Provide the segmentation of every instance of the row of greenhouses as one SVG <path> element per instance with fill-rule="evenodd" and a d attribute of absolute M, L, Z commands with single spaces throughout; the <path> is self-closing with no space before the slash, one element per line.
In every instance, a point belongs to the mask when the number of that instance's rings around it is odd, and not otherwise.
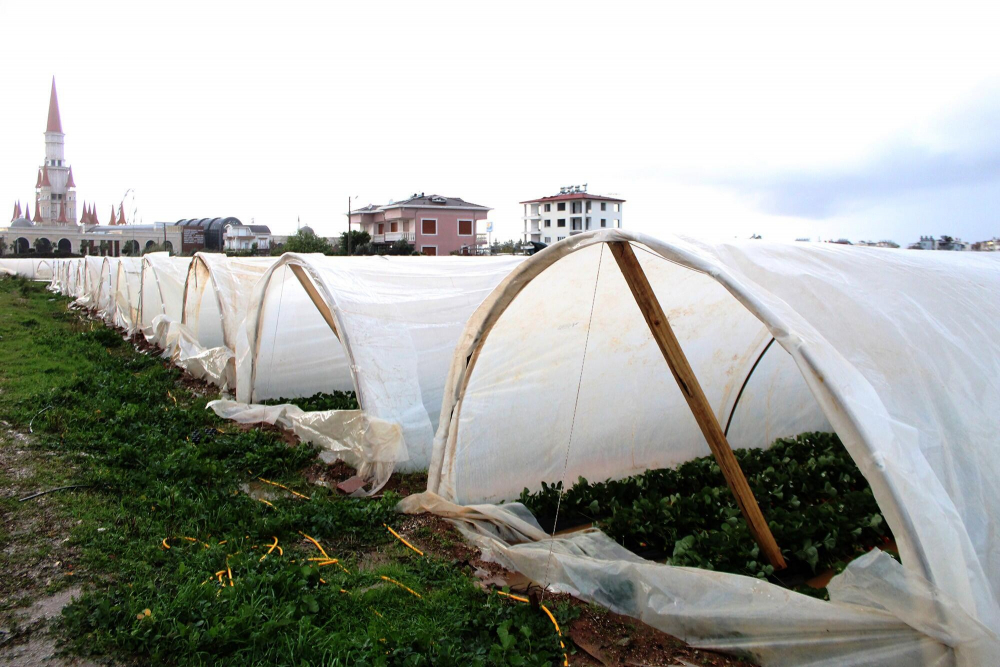
<path fill-rule="evenodd" d="M 375 493 L 394 471 L 428 471 L 428 491 L 403 499 L 402 511 L 432 511 L 452 519 L 485 556 L 554 590 L 567 592 L 637 618 L 698 646 L 745 654 L 767 665 L 1000 664 L 1000 456 L 1000 261 L 990 253 L 932 253 L 819 244 L 746 241 L 710 243 L 677 237 L 658 239 L 618 229 L 575 235 L 529 258 L 333 257 L 287 254 L 279 258 L 245 259 L 212 254 L 56 260 L 0 268 L 42 281 L 128 336 L 140 336 L 178 366 L 218 386 L 229 398 L 210 404 L 219 415 L 240 421 L 278 423 L 353 466 L 371 483 L 362 493 Z M 557 482 L 616 480 L 680 466 L 715 453 L 720 440 L 737 450 L 764 450 L 777 440 L 811 432 L 834 432 L 868 484 L 899 551 L 895 558 L 879 548 L 858 556 L 828 583 L 829 601 L 797 593 L 771 580 L 645 560 L 596 529 L 553 535 L 516 499 Z M 309 411 L 274 401 L 337 391 L 354 391 L 360 409 Z"/>

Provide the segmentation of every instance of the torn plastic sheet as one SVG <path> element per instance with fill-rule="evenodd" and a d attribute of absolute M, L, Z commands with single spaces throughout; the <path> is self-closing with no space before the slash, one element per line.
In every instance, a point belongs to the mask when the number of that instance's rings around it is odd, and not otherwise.
<path fill-rule="evenodd" d="M 640 620 L 696 646 L 750 657 L 764 665 L 899 665 L 1000 664 L 995 636 L 925 580 L 916 581 L 898 562 L 877 549 L 857 559 L 830 583 L 831 602 L 815 599 L 755 578 L 694 568 L 672 566 L 647 561 L 623 548 L 597 529 L 550 539 L 521 503 L 460 506 L 430 492 L 404 498 L 397 508 L 404 513 L 432 512 L 449 519 L 488 559 L 546 585 L 553 592 L 564 592 Z M 961 644 L 961 660 L 950 648 Z"/>
<path fill-rule="evenodd" d="M 351 496 L 366 496 L 374 494 L 384 486 L 405 449 L 402 432 L 400 425 L 366 415 L 362 410 L 332 410 L 307 412 L 291 404 L 273 405 L 247 404 L 229 400 L 215 400 L 206 405 L 221 417 L 243 423 L 270 423 L 291 429 L 302 441 L 315 444 L 356 469 L 358 475 L 370 483 L 370 490 L 358 489 Z"/>

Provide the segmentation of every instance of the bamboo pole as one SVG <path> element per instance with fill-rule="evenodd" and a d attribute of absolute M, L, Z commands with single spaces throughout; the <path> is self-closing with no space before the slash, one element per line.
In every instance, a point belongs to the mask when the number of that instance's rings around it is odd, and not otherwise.
<path fill-rule="evenodd" d="M 610 242 L 609 246 L 628 285 L 659 347 L 706 440 L 746 521 L 751 534 L 770 564 L 777 570 L 785 569 L 786 563 L 715 415 L 679 343 L 629 242 Z"/>

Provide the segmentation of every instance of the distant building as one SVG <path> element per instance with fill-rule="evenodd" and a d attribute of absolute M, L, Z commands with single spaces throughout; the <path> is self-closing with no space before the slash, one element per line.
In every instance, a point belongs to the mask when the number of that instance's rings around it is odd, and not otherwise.
<path fill-rule="evenodd" d="M 366 231 L 371 237 L 371 243 L 376 246 L 389 245 L 398 241 L 404 241 L 414 246 L 417 251 L 426 255 L 448 255 L 454 252 L 462 254 L 477 254 L 478 246 L 485 246 L 487 242 L 486 234 L 478 231 L 478 222 L 485 220 L 491 208 L 467 202 L 459 198 L 430 195 L 420 193 L 402 201 L 381 205 L 370 205 L 350 212 L 351 227 Z"/>
<path fill-rule="evenodd" d="M 857 243 L 857 245 L 862 246 L 872 247 L 887 248 L 899 248 L 898 244 L 890 240 L 872 241 L 866 241 L 862 240 Z"/>
<path fill-rule="evenodd" d="M 523 220 L 524 224 L 523 239 L 524 243 L 537 242 L 551 244 L 570 236 L 592 230 L 604 228 L 620 228 L 622 224 L 622 206 L 626 200 L 587 193 L 585 184 L 581 186 L 562 187 L 558 194 L 520 202 L 524 208 Z"/>
<path fill-rule="evenodd" d="M 255 249 L 263 254 L 267 254 L 270 249 L 272 236 L 269 227 L 262 225 L 243 225 L 238 222 L 226 224 L 223 236 L 223 244 L 224 250 L 242 252 L 251 251 Z"/>
<path fill-rule="evenodd" d="M 994 237 L 992 239 L 976 242 L 972 244 L 971 249 L 977 251 L 996 251 L 1000 250 L 1000 238 Z"/>
<path fill-rule="evenodd" d="M 930 250 L 966 251 L 970 249 L 970 244 L 957 237 L 943 236 L 936 240 L 933 236 L 921 236 L 919 241 L 908 246 L 909 249 Z"/>

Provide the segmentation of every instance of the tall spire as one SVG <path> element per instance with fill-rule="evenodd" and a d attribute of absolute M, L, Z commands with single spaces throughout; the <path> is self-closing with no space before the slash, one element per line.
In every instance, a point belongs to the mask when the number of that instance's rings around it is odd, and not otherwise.
<path fill-rule="evenodd" d="M 23 213 L 23 217 L 30 220 L 32 216 L 31 216 L 28 202 L 26 200 L 24 212 Z"/>
<path fill-rule="evenodd" d="M 40 188 L 42 184 L 42 171 L 43 170 L 39 169 L 36 181 L 36 188 Z"/>
<path fill-rule="evenodd" d="M 41 185 L 47 187 L 51 187 L 51 183 L 48 175 L 47 166 L 44 166 L 42 172 L 42 180 Z"/>
<path fill-rule="evenodd" d="M 50 97 L 46 132 L 51 132 L 62 133 L 61 123 L 56 90 L 55 81 L 53 75 Z"/>
<path fill-rule="evenodd" d="M 66 185 L 67 188 L 76 187 L 73 177 L 72 168 L 70 168 L 68 174 Z"/>
<path fill-rule="evenodd" d="M 120 204 L 119 213 L 119 220 L 118 225 L 122 225 L 126 224 L 125 215 L 123 210 L 123 206 L 124 205 Z"/>
<path fill-rule="evenodd" d="M 13 222 L 15 220 L 19 217 L 19 212 L 18 210 L 19 206 L 19 202 L 15 202 L 14 208 L 13 209 L 11 221 Z"/>
<path fill-rule="evenodd" d="M 109 225 L 113 226 L 117 224 L 114 209 L 112 204 L 111 209 L 111 217 L 109 223 Z"/>
<path fill-rule="evenodd" d="M 14 218 L 15 219 L 22 217 L 22 212 L 21 207 L 19 201 L 17 201 L 15 205 Z"/>
<path fill-rule="evenodd" d="M 64 224 L 68 223 L 66 215 L 66 208 L 65 204 L 60 206 L 60 215 L 57 221 Z"/>
<path fill-rule="evenodd" d="M 32 221 L 36 223 L 42 222 L 42 218 L 41 218 L 39 201 L 36 196 L 36 206 L 35 213 L 34 217 Z"/>

